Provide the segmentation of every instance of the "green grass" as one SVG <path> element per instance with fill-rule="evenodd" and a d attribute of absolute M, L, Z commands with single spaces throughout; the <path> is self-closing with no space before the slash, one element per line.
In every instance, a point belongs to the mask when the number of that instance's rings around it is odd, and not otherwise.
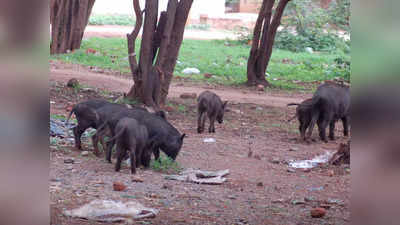
<path fill-rule="evenodd" d="M 159 160 L 152 160 L 150 163 L 150 168 L 155 171 L 159 172 L 168 173 L 179 173 L 182 169 L 177 162 L 168 157 L 163 154 L 161 154 Z"/>
<path fill-rule="evenodd" d="M 105 14 L 107 15 L 97 14 L 99 15 L 94 14 L 90 16 L 89 20 L 89 24 L 92 25 L 133 25 L 135 24 L 135 20 L 133 16 L 131 15 L 111 15 Z"/>
<path fill-rule="evenodd" d="M 225 41 L 217 40 L 184 40 L 180 50 L 180 54 L 175 69 L 174 75 L 189 77 L 194 80 L 198 80 L 205 81 L 203 73 L 212 73 L 215 77 L 205 80 L 208 82 L 214 82 L 229 85 L 237 85 L 246 82 L 247 59 L 250 51 L 250 46 L 244 45 L 225 46 Z M 269 75 L 268 79 L 274 87 L 285 89 L 295 89 L 303 87 L 297 84 L 293 81 L 310 82 L 332 79 L 337 76 L 346 76 L 333 68 L 336 64 L 335 59 L 339 57 L 344 58 L 350 58 L 350 56 L 342 53 L 316 53 L 312 54 L 306 53 L 296 53 L 284 50 L 275 49 L 272 55 L 267 72 Z M 127 54 L 127 46 L 126 39 L 118 38 L 91 38 L 87 40 L 84 40 L 80 49 L 68 54 L 51 56 L 51 59 L 58 59 L 66 62 L 99 67 L 99 68 L 116 70 L 128 75 L 130 72 Z M 198 75 L 184 75 L 180 72 L 187 67 L 197 67 L 202 73 Z M 97 54 L 85 54 L 88 48 L 96 49 Z M 136 52 L 139 52 L 140 40 L 137 40 L 137 48 Z"/>

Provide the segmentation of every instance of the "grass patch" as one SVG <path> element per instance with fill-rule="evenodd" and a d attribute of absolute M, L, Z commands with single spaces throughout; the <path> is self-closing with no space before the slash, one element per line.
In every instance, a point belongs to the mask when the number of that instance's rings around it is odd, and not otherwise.
<path fill-rule="evenodd" d="M 135 24 L 135 20 L 133 16 L 131 15 L 122 15 L 114 14 L 116 15 L 102 14 L 92 14 L 89 19 L 89 24 L 92 25 L 133 25 Z"/>
<path fill-rule="evenodd" d="M 177 162 L 168 157 L 163 154 L 161 154 L 159 160 L 152 160 L 150 163 L 150 168 L 155 171 L 170 174 L 175 174 L 179 173 L 182 169 Z"/>
<path fill-rule="evenodd" d="M 217 40 L 184 40 L 180 50 L 179 57 L 175 69 L 174 74 L 196 80 L 222 84 L 227 85 L 239 85 L 246 81 L 247 60 L 249 55 L 250 46 L 244 45 L 234 45 L 226 46 L 225 41 Z M 297 53 L 284 50 L 274 49 L 268 69 L 268 79 L 273 87 L 284 89 L 303 89 L 302 85 L 295 82 L 313 82 L 317 81 L 330 80 L 336 77 L 344 77 L 348 76 L 349 71 L 335 69 L 338 62 L 337 58 L 350 58 L 350 56 L 338 51 L 338 52 L 325 53 L 321 52 L 312 54 L 304 52 Z M 118 38 L 92 38 L 84 40 L 80 49 L 68 54 L 56 55 L 51 56 L 51 59 L 59 60 L 70 63 L 79 64 L 118 71 L 125 73 L 130 77 L 130 71 L 127 52 L 127 46 L 126 39 Z M 180 71 L 189 67 L 196 67 L 202 72 L 198 75 L 185 75 Z M 88 48 L 94 49 L 98 52 L 95 54 L 85 54 Z M 203 73 L 209 73 L 215 75 L 209 79 L 204 78 Z M 136 46 L 137 46 L 136 52 L 139 52 L 140 40 L 137 40 Z"/>

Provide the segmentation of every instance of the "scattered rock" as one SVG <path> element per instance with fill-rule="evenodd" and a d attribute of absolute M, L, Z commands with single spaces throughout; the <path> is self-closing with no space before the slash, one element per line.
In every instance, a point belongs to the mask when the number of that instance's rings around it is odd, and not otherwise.
<path fill-rule="evenodd" d="M 209 73 L 205 73 L 204 76 L 204 77 L 208 79 L 211 78 L 212 78 L 213 75 Z"/>
<path fill-rule="evenodd" d="M 184 93 L 180 95 L 180 98 L 185 99 L 196 99 L 197 95 L 196 93 Z"/>
<path fill-rule="evenodd" d="M 95 49 L 89 48 L 86 50 L 86 54 L 95 54 L 97 51 Z"/>
<path fill-rule="evenodd" d="M 74 162 L 74 158 L 66 158 L 68 159 L 64 159 L 64 163 L 69 164 L 73 164 Z"/>
<path fill-rule="evenodd" d="M 165 106 L 164 109 L 168 112 L 173 112 L 174 110 L 175 109 L 171 106 Z"/>
<path fill-rule="evenodd" d="M 305 50 L 306 52 L 311 54 L 315 52 L 314 51 L 313 48 L 309 47 L 306 47 Z"/>
<path fill-rule="evenodd" d="M 305 204 L 306 203 L 304 199 L 296 199 L 292 201 L 292 204 L 295 205 Z"/>
<path fill-rule="evenodd" d="M 260 160 L 262 159 L 260 155 L 256 154 L 255 156 L 254 154 L 254 158 Z"/>
<path fill-rule="evenodd" d="M 123 191 L 127 188 L 126 187 L 123 183 L 119 182 L 114 182 L 113 185 L 113 190 L 116 191 Z"/>
<path fill-rule="evenodd" d="M 162 189 L 172 190 L 172 185 L 166 183 L 162 185 Z"/>
<path fill-rule="evenodd" d="M 279 164 L 280 162 L 280 160 L 278 158 L 274 158 L 270 161 L 274 164 Z"/>
<path fill-rule="evenodd" d="M 263 187 L 264 186 L 263 182 L 258 182 L 257 185 L 257 187 Z"/>
<path fill-rule="evenodd" d="M 238 198 L 234 195 L 233 195 L 226 196 L 230 199 L 236 199 Z"/>
<path fill-rule="evenodd" d="M 294 147 L 290 147 L 289 151 L 298 151 L 299 149 L 300 148 Z"/>
<path fill-rule="evenodd" d="M 263 111 L 263 108 L 259 106 L 258 105 L 255 109 L 258 111 Z"/>
<path fill-rule="evenodd" d="M 315 198 L 313 197 L 305 197 L 304 199 L 306 202 L 310 202 L 315 201 Z"/>
<path fill-rule="evenodd" d="M 141 178 L 137 177 L 134 177 L 130 180 L 133 182 L 139 183 L 143 183 L 144 182 Z"/>
<path fill-rule="evenodd" d="M 215 143 L 216 141 L 216 139 L 212 138 L 206 138 L 202 141 L 205 143 Z"/>
<path fill-rule="evenodd" d="M 332 176 L 336 175 L 335 174 L 333 170 L 329 170 L 328 172 L 328 176 L 332 177 Z"/>
<path fill-rule="evenodd" d="M 67 83 L 67 87 L 73 87 L 71 88 L 78 86 L 79 85 L 79 81 L 75 78 L 71 78 Z"/>
<path fill-rule="evenodd" d="M 89 152 L 87 151 L 83 151 L 82 153 L 81 151 L 81 156 L 88 156 L 89 154 Z"/>
<path fill-rule="evenodd" d="M 200 72 L 200 70 L 196 68 L 184 68 L 186 69 L 182 70 L 182 73 L 187 75 L 194 74 L 199 74 Z"/>
<path fill-rule="evenodd" d="M 287 172 L 291 173 L 295 173 L 296 172 L 295 169 L 289 168 L 288 167 Z"/>
<path fill-rule="evenodd" d="M 261 84 L 260 84 L 258 85 L 257 86 L 257 91 L 264 91 L 265 90 L 265 86 Z"/>
<path fill-rule="evenodd" d="M 310 213 L 313 218 L 321 218 L 325 216 L 326 212 L 327 211 L 323 208 L 315 208 L 313 209 L 312 209 Z"/>

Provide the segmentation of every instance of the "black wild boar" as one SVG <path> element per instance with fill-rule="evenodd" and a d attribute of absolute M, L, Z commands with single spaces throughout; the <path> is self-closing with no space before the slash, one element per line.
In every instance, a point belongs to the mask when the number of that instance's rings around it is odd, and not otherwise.
<path fill-rule="evenodd" d="M 299 122 L 299 127 L 300 135 L 302 140 L 305 140 L 305 135 L 306 131 L 310 124 L 312 116 L 312 107 L 311 109 L 312 103 L 312 98 L 305 100 L 299 104 L 300 103 L 291 103 L 287 105 L 290 106 L 297 105 L 296 110 L 296 116 Z M 289 120 L 289 121 L 293 119 L 293 118 Z"/>
<path fill-rule="evenodd" d="M 185 134 L 181 135 L 178 130 L 169 123 L 169 122 L 159 115 L 140 110 L 130 109 L 132 110 L 127 110 L 121 111 L 112 116 L 99 127 L 99 131 L 100 130 L 107 126 L 109 127 L 112 134 L 115 135 L 115 128 L 120 119 L 126 117 L 136 119 L 139 123 L 143 125 L 147 128 L 149 135 L 149 139 L 152 143 L 152 149 L 151 149 L 155 156 L 156 161 L 159 157 L 159 149 L 161 149 L 166 155 L 175 160 L 182 146 Z M 111 163 L 111 152 L 114 142 L 110 142 L 108 146 L 107 151 L 106 160 Z M 150 157 L 142 157 L 142 164 L 146 167 L 150 166 L 149 165 L 151 154 Z M 107 110 L 108 105 L 98 111 L 100 115 L 104 110 Z"/>
<path fill-rule="evenodd" d="M 74 106 L 69 115 L 66 122 L 67 124 L 72 114 L 75 114 L 78 124 L 73 129 L 75 144 L 76 148 L 81 149 L 81 137 L 87 128 L 92 128 L 96 129 L 98 124 L 100 124 L 100 121 L 105 121 L 108 116 L 126 108 L 132 108 L 132 106 L 112 103 L 102 99 L 91 99 L 77 104 Z M 96 133 L 92 138 L 94 148 L 94 152 L 97 156 L 99 154 L 98 147 L 98 141 L 100 140 L 104 148 L 104 137 L 107 133 L 107 130 L 105 130 L 101 133 Z M 97 110 L 105 106 L 109 106 L 113 108 L 113 110 L 109 111 L 109 114 L 101 114 L 103 115 L 96 114 Z M 147 110 L 143 108 L 135 107 L 136 109 Z"/>
<path fill-rule="evenodd" d="M 124 158 L 127 153 L 130 153 L 131 173 L 134 174 L 136 173 L 136 167 L 139 166 L 142 155 L 145 150 L 146 144 L 148 140 L 148 134 L 147 130 L 145 126 L 139 124 L 135 119 L 129 118 L 123 118 L 118 121 L 115 127 L 115 136 L 111 138 L 108 142 L 116 141 L 117 161 L 115 167 L 115 171 L 118 172 L 120 171 L 122 159 Z"/>
<path fill-rule="evenodd" d="M 307 136 L 311 137 L 313 129 L 316 123 L 318 124 L 319 134 L 322 141 L 327 142 L 326 135 L 326 128 L 329 124 L 329 138 L 334 141 L 334 134 L 335 124 L 339 119 L 342 120 L 344 131 L 344 136 L 348 136 L 349 117 L 350 103 L 350 91 L 349 87 L 344 86 L 335 84 L 324 84 L 319 86 L 317 90 L 314 94 L 312 99 L 311 108 L 311 119 L 309 128 Z"/>
<path fill-rule="evenodd" d="M 198 104 L 198 127 L 197 129 L 198 133 L 202 133 L 204 130 L 206 117 L 206 113 L 210 121 L 209 132 L 210 133 L 215 133 L 215 128 L 214 123 L 216 119 L 220 124 L 222 123 L 226 105 L 227 105 L 227 101 L 223 102 L 221 101 L 220 97 L 215 94 L 215 93 L 208 91 L 203 91 L 199 96 L 197 100 Z"/>

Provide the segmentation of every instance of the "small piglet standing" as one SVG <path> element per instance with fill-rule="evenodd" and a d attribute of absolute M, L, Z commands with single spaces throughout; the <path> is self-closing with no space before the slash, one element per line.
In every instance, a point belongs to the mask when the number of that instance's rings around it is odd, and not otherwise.
<path fill-rule="evenodd" d="M 210 121 L 209 132 L 210 133 L 215 133 L 215 130 L 214 123 L 216 119 L 220 124 L 222 123 L 226 105 L 227 105 L 227 101 L 223 102 L 221 101 L 220 97 L 215 94 L 215 93 L 208 91 L 203 91 L 199 96 L 197 100 L 198 104 L 198 127 L 197 129 L 198 133 L 202 133 L 204 130 L 205 125 L 206 115 L 207 114 Z"/>

